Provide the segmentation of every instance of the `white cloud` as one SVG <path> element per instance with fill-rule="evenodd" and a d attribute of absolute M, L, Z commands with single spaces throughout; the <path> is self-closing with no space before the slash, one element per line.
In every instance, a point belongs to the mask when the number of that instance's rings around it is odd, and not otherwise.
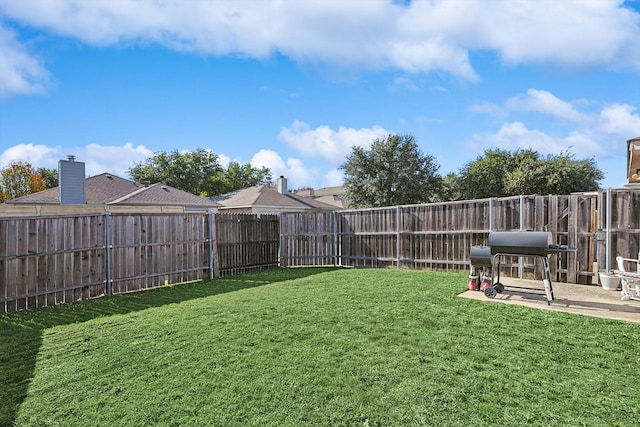
<path fill-rule="evenodd" d="M 580 112 L 575 109 L 572 102 L 563 101 L 548 91 L 543 90 L 529 89 L 526 95 L 518 95 L 507 100 L 506 107 L 511 110 L 531 111 L 549 115 L 557 118 L 574 122 L 583 122 L 588 120 L 588 115 Z"/>
<path fill-rule="evenodd" d="M 628 105 L 613 104 L 606 107 L 599 113 L 598 129 L 603 133 L 625 140 L 640 136 L 640 115 L 636 112 L 636 107 Z"/>
<path fill-rule="evenodd" d="M 386 137 L 390 132 L 378 126 L 374 126 L 370 128 L 355 129 L 341 126 L 337 131 L 323 125 L 312 130 L 307 123 L 297 120 L 289 127 L 283 127 L 278 136 L 279 139 L 285 142 L 292 148 L 307 157 L 322 157 L 332 164 L 337 165 L 343 163 L 354 146 L 368 147 L 376 139 Z"/>
<path fill-rule="evenodd" d="M 639 22 L 639 14 L 624 6 L 621 1 L 615 0 L 598 1 L 566 0 L 561 1 L 549 0 L 500 2 L 501 7 L 491 7 L 491 0 L 475 2 L 477 6 L 483 4 L 488 8 L 476 8 L 474 19 L 480 27 L 471 34 L 477 38 L 478 45 L 497 51 L 506 62 L 516 64 L 532 62 L 551 63 L 569 66 L 594 66 L 604 65 L 615 66 L 616 61 L 620 61 L 620 65 L 638 67 L 640 54 L 636 41 L 640 33 Z"/>
<path fill-rule="evenodd" d="M 288 158 L 286 164 L 287 162 L 286 172 L 283 174 L 278 174 L 277 176 L 283 175 L 283 176 L 287 177 L 289 189 L 293 189 L 316 185 L 318 181 L 320 173 L 316 168 L 306 168 L 301 160 L 293 158 Z"/>
<path fill-rule="evenodd" d="M 231 162 L 231 158 L 225 155 L 221 154 L 217 154 L 220 165 L 226 168 L 229 164 Z"/>
<path fill-rule="evenodd" d="M 343 172 L 337 169 L 333 169 L 325 174 L 324 179 L 324 183 L 323 187 L 328 187 L 339 186 L 343 185 L 344 181 L 344 176 Z"/>
<path fill-rule="evenodd" d="M 282 175 L 286 168 L 286 164 L 279 155 L 279 154 L 272 150 L 262 149 L 258 153 L 254 154 L 250 162 L 252 166 L 257 168 L 266 167 L 270 169 L 275 178 L 280 175 Z"/>
<path fill-rule="evenodd" d="M 504 123 L 498 132 L 478 134 L 473 136 L 471 145 L 476 149 L 484 149 L 495 147 L 512 150 L 530 148 L 545 154 L 557 154 L 562 151 L 570 151 L 582 156 L 600 155 L 605 157 L 625 149 L 627 140 L 640 135 L 640 117 L 635 106 L 624 104 L 611 104 L 594 111 L 594 103 L 587 100 L 566 101 L 545 90 L 529 89 L 525 95 L 521 94 L 507 99 L 504 109 L 494 104 L 477 104 L 471 107 L 472 111 L 487 113 L 505 119 L 508 114 L 519 114 L 519 120 Z M 542 114 L 556 118 L 560 124 L 572 129 L 568 134 L 555 136 L 539 130 L 529 128 L 523 123 L 533 117 L 529 114 L 522 117 L 522 112 Z M 589 106 L 592 111 L 581 111 L 580 107 Z"/>
<path fill-rule="evenodd" d="M 498 148 L 510 151 L 514 151 L 520 149 L 531 149 L 543 154 L 559 154 L 562 152 L 569 152 L 574 153 L 582 157 L 596 156 L 602 153 L 600 145 L 585 134 L 578 132 L 573 132 L 569 135 L 564 137 L 558 137 L 550 135 L 539 130 L 529 129 L 521 122 L 504 123 L 497 133 L 479 134 L 474 135 L 471 145 L 477 150 L 481 150 L 491 148 Z"/>
<path fill-rule="evenodd" d="M 574 67 L 593 66 L 640 68 L 640 14 L 618 0 L 587 1 L 581 0 L 496 1 L 490 0 L 447 1 L 443 0 L 416 0 L 402 6 L 388 0 L 307 2 L 295 0 L 240 2 L 234 0 L 206 1 L 165 0 L 160 2 L 128 0 L 6 0 L 0 3 L 0 14 L 8 20 L 94 45 L 104 46 L 157 43 L 170 49 L 214 55 L 238 55 L 260 59 L 267 58 L 277 52 L 297 62 L 316 64 L 321 63 L 367 70 L 396 69 L 411 73 L 446 73 L 468 81 L 480 80 L 468 55 L 474 51 L 494 52 L 508 64 L 540 63 Z M 1 50 L 11 61 L 0 61 L 5 68 L 0 75 L 0 85 L 15 93 L 39 91 L 46 78 L 46 71 L 6 29 L 0 33 Z"/>
<path fill-rule="evenodd" d="M 49 74 L 40 62 L 28 52 L 26 46 L 18 41 L 14 32 L 5 27 L 0 22 L 0 98 L 5 98 L 15 94 L 26 94 L 43 93 L 45 90 L 45 85 L 49 79 Z"/>
<path fill-rule="evenodd" d="M 87 175 L 95 175 L 107 172 L 123 177 L 128 177 L 128 169 L 140 162 L 153 155 L 152 151 L 141 145 L 135 146 L 129 142 L 121 146 L 104 146 L 92 143 L 84 147 L 77 150 L 76 153 L 68 153 L 76 155 L 76 160 L 85 162 Z"/>
<path fill-rule="evenodd" d="M 14 161 L 28 161 L 34 168 L 43 167 L 57 170 L 59 160 L 66 159 L 68 155 L 74 155 L 77 161 L 85 162 L 86 175 L 91 176 L 107 172 L 126 178 L 128 175 L 127 171 L 136 163 L 140 162 L 153 154 L 150 150 L 141 145 L 135 146 L 131 143 L 127 143 L 122 146 L 105 146 L 91 143 L 84 147 L 68 148 L 57 146 L 51 147 L 44 145 L 20 144 L 10 147 L 0 154 L 0 164 L 5 165 Z"/>
<path fill-rule="evenodd" d="M 293 189 L 311 186 L 317 186 L 318 184 L 320 173 L 317 169 L 305 167 L 301 160 L 294 158 L 288 158 L 285 162 L 279 154 L 271 150 L 262 149 L 252 157 L 250 164 L 256 168 L 266 167 L 271 170 L 274 181 L 281 175 L 287 178 L 289 189 Z"/>
<path fill-rule="evenodd" d="M 57 162 L 60 156 L 60 147 L 50 147 L 43 145 L 21 144 L 10 147 L 0 154 L 0 167 L 4 168 L 9 164 L 13 162 L 28 162 L 36 168 L 40 167 L 57 168 Z"/>
<path fill-rule="evenodd" d="M 404 40 L 392 43 L 387 48 L 390 64 L 394 67 L 414 73 L 420 73 L 438 71 L 444 71 L 460 78 L 475 82 L 479 80 L 479 77 L 471 66 L 468 56 L 468 51 L 464 48 L 452 45 L 442 40 L 426 38 L 426 40 L 416 41 L 408 41 Z"/>

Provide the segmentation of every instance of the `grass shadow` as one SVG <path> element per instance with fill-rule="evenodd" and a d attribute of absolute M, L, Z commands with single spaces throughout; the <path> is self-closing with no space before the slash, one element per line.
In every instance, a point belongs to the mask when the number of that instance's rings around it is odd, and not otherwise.
<path fill-rule="evenodd" d="M 219 279 L 172 285 L 90 300 L 30 311 L 0 315 L 0 382 L 3 386 L 0 390 L 0 426 L 9 426 L 14 425 L 19 408 L 26 397 L 31 380 L 33 376 L 44 330 L 56 326 L 83 322 L 97 318 L 130 313 L 147 309 L 266 285 L 279 282 L 307 277 L 336 269 L 332 267 L 325 268 L 293 268 L 270 270 L 227 277 Z"/>

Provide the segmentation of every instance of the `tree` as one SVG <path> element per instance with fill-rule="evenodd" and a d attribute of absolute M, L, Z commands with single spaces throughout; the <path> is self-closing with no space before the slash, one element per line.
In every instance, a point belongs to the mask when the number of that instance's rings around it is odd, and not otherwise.
<path fill-rule="evenodd" d="M 36 170 L 45 180 L 46 186 L 47 189 L 57 187 L 59 184 L 59 177 L 57 169 L 50 169 L 41 167 Z"/>
<path fill-rule="evenodd" d="M 222 170 L 221 179 L 224 185 L 224 193 L 230 192 L 235 190 L 258 185 L 272 181 L 271 171 L 265 167 L 259 168 L 252 167 L 249 163 L 243 164 L 236 162 L 230 162 L 226 170 Z"/>
<path fill-rule="evenodd" d="M 222 168 L 218 161 L 218 156 L 209 150 L 199 148 L 194 151 L 182 151 L 175 150 L 171 152 L 160 151 L 129 169 L 129 174 L 135 181 L 155 183 L 160 182 L 193 194 L 203 196 L 208 196 L 219 193 L 222 189 L 223 185 L 219 178 Z"/>
<path fill-rule="evenodd" d="M 0 171 L 0 202 L 4 202 L 9 200 L 29 194 L 41 191 L 46 189 L 46 181 L 39 173 L 35 171 L 31 164 L 26 162 L 13 162 Z"/>
<path fill-rule="evenodd" d="M 442 188 L 440 193 L 436 201 L 440 202 L 460 200 L 463 200 L 463 192 L 462 194 L 460 179 L 455 173 L 451 172 L 442 178 Z"/>
<path fill-rule="evenodd" d="M 433 156 L 421 154 L 413 136 L 409 135 L 397 135 L 389 134 L 386 139 L 375 139 L 370 148 L 353 147 L 351 152 L 346 161 L 340 168 L 345 174 L 345 191 L 350 207 L 375 207 L 419 203 L 432 201 L 436 195 L 440 193 L 442 185 L 440 176 L 436 174 L 440 166 L 435 163 Z"/>
<path fill-rule="evenodd" d="M 505 194 L 504 182 L 509 171 L 513 169 L 513 162 L 512 157 L 508 151 L 497 150 L 486 150 L 483 156 L 479 156 L 475 160 L 464 165 L 459 173 L 459 183 L 463 199 L 473 199 L 504 196 Z"/>
<path fill-rule="evenodd" d="M 558 156 L 549 159 L 548 164 L 550 171 L 547 177 L 547 191 L 539 194 L 569 194 L 573 192 L 577 192 L 594 191 L 599 189 L 599 181 L 604 178 L 604 174 L 602 170 L 598 168 L 595 158 L 591 157 L 586 159 L 579 160 L 575 160 L 572 154 L 563 153 Z"/>
<path fill-rule="evenodd" d="M 209 197 L 265 182 L 271 179 L 271 172 L 266 168 L 258 169 L 253 167 L 249 164 L 241 165 L 235 162 L 230 163 L 229 168 L 225 170 L 219 163 L 218 156 L 210 150 L 199 148 L 194 151 L 181 151 L 175 150 L 171 152 L 161 151 L 142 162 L 136 164 L 128 170 L 130 177 L 137 182 L 163 183 L 193 194 L 204 197 Z"/>
<path fill-rule="evenodd" d="M 549 170 L 544 159 L 542 159 L 538 153 L 529 149 L 527 150 L 518 150 L 511 154 L 512 169 L 508 170 L 504 178 L 504 190 L 507 195 L 532 194 L 540 193 L 540 190 L 546 187 L 547 174 Z"/>
<path fill-rule="evenodd" d="M 462 167 L 459 173 L 459 186 L 463 199 L 471 199 L 529 194 L 569 194 L 573 192 L 595 191 L 599 188 L 599 182 L 604 176 L 603 172 L 597 167 L 595 160 L 591 158 L 576 160 L 573 154 L 565 153 L 543 157 L 534 150 L 518 150 L 512 153 L 504 150 L 492 149 Z"/>

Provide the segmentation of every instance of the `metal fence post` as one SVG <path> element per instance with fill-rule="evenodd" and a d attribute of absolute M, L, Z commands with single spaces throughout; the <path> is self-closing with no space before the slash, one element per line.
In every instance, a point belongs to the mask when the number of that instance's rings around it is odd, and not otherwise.
<path fill-rule="evenodd" d="M 337 212 L 333 211 L 331 216 L 332 220 L 333 245 L 334 259 L 334 266 L 338 266 L 338 246 L 337 225 Z"/>
<path fill-rule="evenodd" d="M 279 212 L 277 213 L 278 223 L 278 234 L 279 240 L 278 244 L 277 253 L 278 267 L 285 267 L 285 265 L 283 265 L 283 260 L 282 251 L 284 239 L 283 232 L 282 219 L 285 214 L 284 212 Z"/>
<path fill-rule="evenodd" d="M 107 296 L 111 297 L 112 295 L 112 252 L 111 254 L 112 248 L 111 223 L 110 212 L 104 212 L 105 222 L 105 249 L 106 271 L 106 290 Z"/>
<path fill-rule="evenodd" d="M 214 277 L 213 251 L 213 212 L 209 211 L 207 214 L 208 230 L 209 252 L 208 256 L 209 274 L 209 279 L 213 279 Z"/>
<path fill-rule="evenodd" d="M 397 206 L 396 209 L 397 232 L 397 240 L 396 244 L 397 258 L 397 268 L 400 269 L 401 257 L 401 206 Z"/>
<path fill-rule="evenodd" d="M 520 195 L 519 198 L 520 205 L 519 220 L 519 231 L 524 231 L 525 227 L 524 226 L 524 222 L 525 218 L 524 213 L 524 199 L 525 201 L 524 195 Z M 519 258 L 519 278 L 523 280 L 524 274 L 524 259 L 521 255 Z"/>
<path fill-rule="evenodd" d="M 605 270 L 603 271 L 609 272 L 611 267 L 611 204 L 611 188 L 606 188 L 606 209 L 605 213 L 606 217 L 606 223 L 605 246 Z"/>

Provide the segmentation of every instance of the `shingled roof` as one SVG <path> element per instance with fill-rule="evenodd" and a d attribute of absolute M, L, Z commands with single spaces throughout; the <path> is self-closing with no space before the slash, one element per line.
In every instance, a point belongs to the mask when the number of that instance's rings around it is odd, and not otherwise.
<path fill-rule="evenodd" d="M 105 173 L 85 179 L 86 205 L 155 205 L 174 206 L 207 207 L 215 208 L 221 206 L 208 199 L 196 196 L 178 189 L 159 183 L 149 185 L 139 184 L 112 174 Z M 60 204 L 59 191 L 58 186 L 50 189 L 20 197 L 7 202 L 8 204 L 53 205 Z"/>
<path fill-rule="evenodd" d="M 334 186 L 332 187 L 326 187 L 318 189 L 307 188 L 295 191 L 295 194 L 298 196 L 312 199 L 316 201 L 325 203 L 336 207 L 342 210 L 345 206 L 345 191 L 343 186 Z"/>
<path fill-rule="evenodd" d="M 336 206 L 288 193 L 282 194 L 275 188 L 268 184 L 256 186 L 235 191 L 219 196 L 213 197 L 210 199 L 222 205 L 221 209 L 228 208 L 241 208 L 266 211 L 270 210 L 277 211 L 306 211 L 313 210 L 332 211 L 337 210 Z"/>

